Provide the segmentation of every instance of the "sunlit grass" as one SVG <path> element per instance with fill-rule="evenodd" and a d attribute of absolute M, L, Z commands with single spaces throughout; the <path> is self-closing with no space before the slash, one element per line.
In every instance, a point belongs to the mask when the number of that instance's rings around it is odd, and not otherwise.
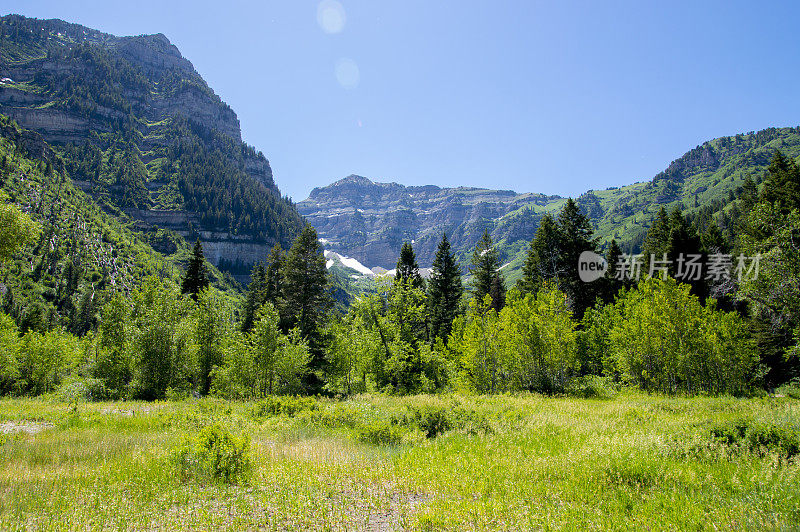
<path fill-rule="evenodd" d="M 769 452 L 731 450 L 714 442 L 708 434 L 712 424 L 741 418 L 800 427 L 800 404 L 794 399 L 671 398 L 623 394 L 613 400 L 586 400 L 535 396 L 473 397 L 410 397 L 361 396 L 347 402 L 321 401 L 319 414 L 302 413 L 294 417 L 254 417 L 252 404 L 206 400 L 164 403 L 106 403 L 71 405 L 40 399 L 0 400 L 0 423 L 42 423 L 39 433 L 9 432 L 0 447 L 0 529 L 198 528 L 205 529 L 375 529 L 484 530 L 507 529 L 793 529 L 800 521 L 800 478 L 797 460 Z M 180 479 L 170 461 L 170 452 L 187 435 L 212 422 L 250 436 L 254 470 L 250 481 L 240 485 L 206 484 Z M 466 412 L 482 422 L 479 432 L 463 424 L 430 439 L 422 437 L 394 445 L 373 445 L 362 442 L 353 423 L 400 418 L 409 408 L 424 407 Z"/>

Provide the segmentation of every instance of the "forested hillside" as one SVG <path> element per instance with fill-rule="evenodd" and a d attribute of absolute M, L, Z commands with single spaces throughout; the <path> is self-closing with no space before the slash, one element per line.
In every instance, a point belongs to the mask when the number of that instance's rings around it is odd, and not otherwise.
<path fill-rule="evenodd" d="M 45 331 L 63 328 L 79 336 L 97 328 L 101 306 L 116 293 L 127 295 L 148 275 L 157 275 L 173 280 L 178 279 L 188 258 L 188 246 L 180 236 L 162 229 L 136 231 L 130 222 L 124 223 L 104 211 L 86 194 L 74 185 L 66 167 L 56 153 L 34 133 L 24 131 L 7 118 L 0 116 L 0 190 L 4 203 L 16 206 L 40 226 L 40 232 L 33 241 L 10 260 L 0 262 L 0 277 L 3 310 L 11 315 L 23 330 Z M 212 268 L 214 285 L 232 292 L 234 281 Z"/>
<path fill-rule="evenodd" d="M 117 37 L 57 20 L 39 20 L 10 15 L 0 19 L 0 78 L 0 112 L 16 120 L 22 127 L 39 132 L 64 160 L 68 176 L 108 212 L 138 221 L 141 227 L 166 227 L 191 240 L 200 237 L 213 264 L 241 273 L 246 271 L 276 243 L 287 246 L 303 224 L 291 201 L 281 196 L 273 180 L 271 168 L 265 156 L 243 142 L 235 113 L 213 92 L 164 35 Z"/>

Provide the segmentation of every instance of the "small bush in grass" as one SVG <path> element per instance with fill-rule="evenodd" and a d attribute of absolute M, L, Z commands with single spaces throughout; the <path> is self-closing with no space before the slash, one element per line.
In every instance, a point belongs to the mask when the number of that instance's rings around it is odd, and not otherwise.
<path fill-rule="evenodd" d="M 60 400 L 65 402 L 86 401 L 101 401 L 109 399 L 111 394 L 109 390 L 101 379 L 86 377 L 72 376 L 65 379 L 56 391 L 56 396 Z"/>
<path fill-rule="evenodd" d="M 738 419 L 733 421 L 715 425 L 711 430 L 711 435 L 717 442 L 730 446 L 759 453 L 772 452 L 790 458 L 800 454 L 800 430 L 787 424 L 755 422 L 744 419 Z"/>
<path fill-rule="evenodd" d="M 406 431 L 398 425 L 388 420 L 383 419 L 379 419 L 370 423 L 366 423 L 360 427 L 357 432 L 359 441 L 376 445 L 397 445 L 403 442 Z"/>
<path fill-rule="evenodd" d="M 424 433 L 427 438 L 433 438 L 453 428 L 453 422 L 451 418 L 451 412 L 444 408 L 431 405 L 424 405 L 422 406 L 410 406 L 408 415 L 405 420 L 407 424 L 418 427 Z"/>
<path fill-rule="evenodd" d="M 287 396 L 270 396 L 253 406 L 252 413 L 254 417 L 260 418 L 277 415 L 285 415 L 289 417 L 293 417 L 302 412 L 319 410 L 319 405 L 315 398 L 311 397 Z"/>
<path fill-rule="evenodd" d="M 615 397 L 617 393 L 610 379 L 595 375 L 587 375 L 574 380 L 568 387 L 567 392 L 573 396 L 590 399 L 611 399 Z"/>
<path fill-rule="evenodd" d="M 183 479 L 193 479 L 203 482 L 218 482 L 228 484 L 246 483 L 250 477 L 252 466 L 250 455 L 250 439 L 246 436 L 238 437 L 216 423 L 201 429 L 198 433 L 187 439 L 173 451 L 173 460 Z"/>

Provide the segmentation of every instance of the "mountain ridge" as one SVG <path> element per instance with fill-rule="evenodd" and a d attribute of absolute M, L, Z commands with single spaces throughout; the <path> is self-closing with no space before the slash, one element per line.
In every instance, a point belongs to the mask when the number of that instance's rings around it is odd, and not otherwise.
<path fill-rule="evenodd" d="M 57 19 L 42 20 L 9 15 L 0 19 L 0 113 L 14 119 L 22 128 L 36 132 L 65 160 L 71 179 L 112 214 L 135 221 L 142 229 L 164 227 L 190 240 L 200 238 L 212 263 L 242 275 L 277 242 L 287 248 L 303 223 L 292 202 L 280 194 L 267 157 L 242 141 L 240 124 L 235 112 L 214 92 L 164 34 L 119 37 Z"/>
<path fill-rule="evenodd" d="M 509 278 L 518 276 L 525 251 L 544 213 L 556 214 L 567 199 L 561 196 L 467 187 L 445 188 L 434 185 L 412 186 L 374 181 L 362 176 L 351 175 L 327 186 L 314 188 L 307 199 L 297 203 L 298 209 L 317 229 L 329 249 L 354 258 L 369 267 L 392 268 L 403 241 L 413 241 L 420 266 L 430 266 L 440 233 L 445 230 L 464 268 L 472 250 L 484 230 L 488 230 L 498 244 L 503 262 L 509 264 Z M 730 233 L 734 227 L 725 227 L 727 210 L 734 208 L 736 195 L 746 177 L 760 177 L 777 148 L 792 158 L 800 158 L 800 127 L 772 128 L 713 139 L 691 149 L 671 162 L 650 180 L 602 190 L 588 190 L 575 199 L 592 221 L 602 245 L 615 239 L 631 252 L 638 249 L 653 218 L 661 207 L 669 209 L 679 206 L 689 215 L 702 217 L 705 224 L 710 214 Z"/>

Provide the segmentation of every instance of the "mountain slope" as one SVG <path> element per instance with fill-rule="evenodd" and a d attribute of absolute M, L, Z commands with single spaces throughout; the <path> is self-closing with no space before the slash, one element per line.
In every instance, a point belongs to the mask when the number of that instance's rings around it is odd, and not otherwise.
<path fill-rule="evenodd" d="M 282 197 L 273 180 L 271 168 L 264 155 L 242 142 L 237 115 L 210 89 L 191 64 L 163 34 L 121 38 L 58 20 L 40 20 L 11 15 L 0 18 L 0 112 L 16 120 L 23 127 L 40 133 L 65 159 L 69 176 L 109 212 L 138 221 L 140 227 L 166 227 L 190 239 L 201 238 L 211 262 L 235 271 L 245 271 L 277 242 L 287 246 L 303 223 L 292 202 Z"/>
<path fill-rule="evenodd" d="M 108 296 L 115 293 L 128 294 L 144 277 L 154 274 L 178 280 L 189 255 L 188 245 L 182 239 L 162 230 L 136 231 L 113 216 L 102 211 L 92 199 L 74 185 L 65 173 L 63 162 L 38 134 L 22 130 L 7 118 L 0 116 L 0 196 L 18 207 L 43 227 L 39 240 L 24 249 L 11 260 L 0 264 L 0 302 L 2 310 L 13 316 L 23 329 L 46 330 L 63 326 L 76 334 L 83 334 L 95 325 L 99 311 Z M 216 286 L 233 294 L 233 283 L 212 266 L 211 279 Z"/>
<path fill-rule="evenodd" d="M 523 256 L 544 213 L 558 213 L 566 200 L 557 196 L 471 188 L 407 187 L 394 183 L 377 183 L 360 176 L 350 176 L 325 187 L 314 189 L 308 198 L 297 205 L 299 210 L 316 228 L 330 250 L 355 258 L 368 267 L 393 267 L 403 241 L 413 241 L 420 266 L 431 265 L 441 231 L 446 231 L 463 265 L 467 264 L 471 251 L 484 230 L 488 230 L 498 245 L 507 278 L 513 281 L 519 276 Z M 669 209 L 679 206 L 689 214 L 697 214 L 704 208 L 720 214 L 730 209 L 746 176 L 760 177 L 776 149 L 793 158 L 800 158 L 800 127 L 794 128 L 774 128 L 712 140 L 687 152 L 649 181 L 598 191 L 587 191 L 576 200 L 592 221 L 602 244 L 615 238 L 626 250 L 637 251 L 653 219 L 661 207 Z"/>

